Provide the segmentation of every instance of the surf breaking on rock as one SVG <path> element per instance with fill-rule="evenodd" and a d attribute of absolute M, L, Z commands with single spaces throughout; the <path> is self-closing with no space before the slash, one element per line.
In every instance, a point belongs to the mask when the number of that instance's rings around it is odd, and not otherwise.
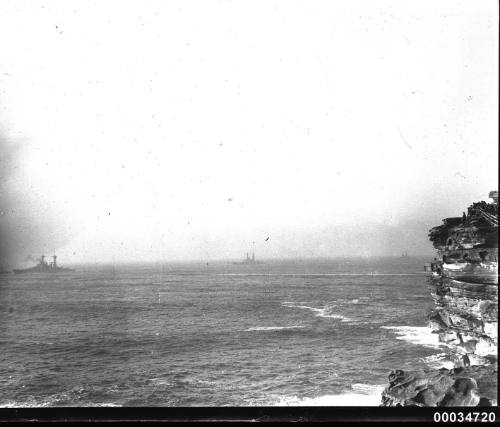
<path fill-rule="evenodd" d="M 454 365 L 449 369 L 427 370 L 416 372 L 392 371 L 389 377 L 389 386 L 382 392 L 382 406 L 497 406 L 497 348 L 498 302 L 498 191 L 492 191 L 489 195 L 493 203 L 479 202 L 473 203 L 461 217 L 443 219 L 443 224 L 430 230 L 429 237 L 437 251 L 437 257 L 425 268 L 430 274 L 428 282 L 435 306 L 428 318 L 430 327 L 440 343 L 445 345 L 446 352 L 440 361 L 441 365 Z"/>

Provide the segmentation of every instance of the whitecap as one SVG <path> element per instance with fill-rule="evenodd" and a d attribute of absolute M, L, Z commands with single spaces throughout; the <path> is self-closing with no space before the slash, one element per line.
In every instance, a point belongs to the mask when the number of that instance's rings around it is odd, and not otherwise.
<path fill-rule="evenodd" d="M 29 397 L 23 401 L 17 401 L 11 400 L 0 404 L 0 408 L 29 408 L 44 407 L 53 406 L 58 400 L 57 398 L 51 397 L 44 399 L 37 399 L 33 397 Z"/>
<path fill-rule="evenodd" d="M 34 398 L 29 398 L 23 401 L 16 401 L 12 400 L 0 403 L 0 408 L 33 408 L 50 407 L 57 406 L 57 403 L 61 400 L 66 400 L 54 396 L 38 400 Z M 86 404 L 86 406 L 99 407 L 119 407 L 124 405 L 110 402 L 104 402 L 102 403 L 92 403 Z"/>
<path fill-rule="evenodd" d="M 363 394 L 380 394 L 384 388 L 384 386 L 380 385 L 368 384 L 360 383 L 356 383 L 351 385 L 352 389 Z"/>
<path fill-rule="evenodd" d="M 103 407 L 120 407 L 124 405 L 113 403 L 96 403 L 98 404 L 93 404 L 88 406 Z"/>
<path fill-rule="evenodd" d="M 264 327 L 251 327 L 243 331 L 246 331 L 244 332 L 255 331 L 267 331 L 276 330 L 293 329 L 297 329 L 306 327 L 301 325 L 297 325 L 295 326 L 286 326 L 280 327 L 276 326 Z"/>
<path fill-rule="evenodd" d="M 432 333 L 432 331 L 429 327 L 425 326 L 381 326 L 381 328 L 393 331 L 396 335 L 397 339 L 409 342 L 415 344 L 437 349 L 442 348 L 447 346 L 439 342 L 439 338 L 437 334 Z"/>
<path fill-rule="evenodd" d="M 384 385 L 379 385 L 355 384 L 353 387 L 353 392 L 349 392 L 333 395 L 325 395 L 309 398 L 300 398 L 296 396 L 280 396 L 274 406 L 379 406 L 381 403 L 381 394 L 385 387 Z"/>
<path fill-rule="evenodd" d="M 171 382 L 164 378 L 151 378 L 149 381 L 156 385 L 171 385 Z"/>
<path fill-rule="evenodd" d="M 438 369 L 443 368 L 450 369 L 454 368 L 454 364 L 448 357 L 446 353 L 440 353 L 433 355 L 429 356 L 419 359 L 423 362 L 429 367 L 434 369 Z"/>
<path fill-rule="evenodd" d="M 282 305 L 286 307 L 293 308 L 307 309 L 312 311 L 316 313 L 316 317 L 331 318 L 338 319 L 344 322 L 352 322 L 352 319 L 342 315 L 334 313 L 330 313 L 330 310 L 336 306 L 334 305 L 328 305 L 322 308 L 317 308 L 299 304 L 291 302 L 283 302 Z"/>

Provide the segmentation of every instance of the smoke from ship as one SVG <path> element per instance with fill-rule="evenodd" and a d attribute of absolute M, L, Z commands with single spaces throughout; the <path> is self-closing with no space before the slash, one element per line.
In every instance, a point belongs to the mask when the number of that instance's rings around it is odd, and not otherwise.
<path fill-rule="evenodd" d="M 48 203 L 41 198 L 36 192 L 32 193 L 30 188 L 25 181 L 21 170 L 23 150 L 23 141 L 10 138 L 0 128 L 0 267 L 4 269 L 11 269 L 16 266 L 30 264 L 35 254 L 39 254 L 49 250 L 56 250 L 69 240 L 70 236 L 69 229 L 58 224 L 65 222 L 54 216 Z"/>

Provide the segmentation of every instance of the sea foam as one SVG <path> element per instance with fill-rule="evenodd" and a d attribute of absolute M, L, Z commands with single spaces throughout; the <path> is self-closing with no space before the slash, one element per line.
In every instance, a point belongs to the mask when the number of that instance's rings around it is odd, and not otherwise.
<path fill-rule="evenodd" d="M 338 319 L 344 322 L 352 322 L 352 319 L 342 315 L 330 312 L 331 309 L 335 307 L 334 305 L 327 305 L 323 308 L 319 308 L 311 307 L 306 305 L 302 305 L 299 303 L 287 302 L 283 302 L 282 305 L 286 307 L 293 308 L 307 309 L 311 311 L 315 312 L 317 317 L 330 318 Z"/>
<path fill-rule="evenodd" d="M 261 327 L 251 327 L 245 330 L 245 332 L 254 331 L 270 331 L 277 330 L 294 329 L 298 329 L 306 327 L 301 325 L 297 325 L 295 326 L 285 326 L 281 327 L 277 326 Z"/>
<path fill-rule="evenodd" d="M 309 398 L 300 398 L 296 396 L 281 396 L 275 404 L 275 406 L 379 406 L 381 403 L 381 394 L 384 389 L 384 385 L 353 384 L 352 387 L 353 391 L 340 394 L 325 395 Z"/>
<path fill-rule="evenodd" d="M 440 349 L 447 346 L 444 344 L 439 342 L 439 338 L 437 334 L 432 333 L 432 331 L 429 327 L 425 326 L 381 326 L 381 328 L 393 331 L 397 339 L 409 342 L 415 344 L 437 349 Z"/>
<path fill-rule="evenodd" d="M 433 355 L 420 359 L 422 361 L 428 366 L 433 369 L 438 369 L 443 368 L 450 369 L 454 368 L 454 363 L 450 360 L 447 358 L 447 354 L 445 353 L 441 353 Z"/>

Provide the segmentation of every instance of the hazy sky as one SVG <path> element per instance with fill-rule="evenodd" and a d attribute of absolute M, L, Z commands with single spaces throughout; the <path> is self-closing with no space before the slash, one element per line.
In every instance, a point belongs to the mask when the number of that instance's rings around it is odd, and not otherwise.
<path fill-rule="evenodd" d="M 447 216 L 460 216 L 470 203 L 485 198 L 496 187 L 498 168 L 498 5 L 495 0 L 345 1 L 12 1 L 0 1 L 0 59 L 1 229 L 4 263 L 8 251 L 19 259 L 58 252 L 61 262 L 240 258 L 254 243 L 258 257 L 365 255 L 398 255 L 403 250 L 420 255 L 432 252 L 426 231 Z"/>

